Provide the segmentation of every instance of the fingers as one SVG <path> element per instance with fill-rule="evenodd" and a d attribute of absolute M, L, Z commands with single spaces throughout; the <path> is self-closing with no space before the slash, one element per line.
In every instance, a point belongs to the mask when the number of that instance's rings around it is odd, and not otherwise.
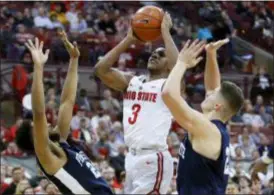
<path fill-rule="evenodd" d="M 216 42 L 213 44 L 215 48 L 216 46 L 217 50 L 219 48 L 225 44 L 229 42 L 229 38 L 227 38 Z"/>
<path fill-rule="evenodd" d="M 39 41 L 37 37 L 35 37 L 35 48 L 38 49 L 39 47 Z"/>
<path fill-rule="evenodd" d="M 35 49 L 34 45 L 31 39 L 30 40 L 29 38 L 28 43 L 31 49 Z"/>
<path fill-rule="evenodd" d="M 32 49 L 28 42 L 26 42 L 25 45 L 28 49 L 30 52 Z"/>
<path fill-rule="evenodd" d="M 43 51 L 43 45 L 44 45 L 43 41 L 41 41 L 39 46 L 39 50 L 42 51 Z"/>
<path fill-rule="evenodd" d="M 204 58 L 202 57 L 198 57 L 195 62 L 195 66 L 196 64 L 200 64 L 198 63 Z"/>
<path fill-rule="evenodd" d="M 189 46 L 190 40 L 187 40 L 187 41 L 184 46 L 182 50 L 180 51 L 185 51 Z"/>
<path fill-rule="evenodd" d="M 50 50 L 48 48 L 45 53 L 46 56 L 48 57 Z"/>

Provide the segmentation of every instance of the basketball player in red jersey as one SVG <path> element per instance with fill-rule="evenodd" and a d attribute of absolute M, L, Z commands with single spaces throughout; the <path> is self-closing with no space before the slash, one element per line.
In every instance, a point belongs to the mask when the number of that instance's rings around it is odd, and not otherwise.
<path fill-rule="evenodd" d="M 164 83 L 169 73 L 177 59 L 178 51 L 170 33 L 170 29 L 172 25 L 171 17 L 166 12 L 161 25 L 161 31 L 165 47 L 156 49 L 152 54 L 148 61 L 147 67 L 148 73 L 145 75 L 135 76 L 130 73 L 120 71 L 112 67 L 119 57 L 121 53 L 125 51 L 129 46 L 137 41 L 130 29 L 126 37 L 115 47 L 109 52 L 96 64 L 95 69 L 96 75 L 109 87 L 116 90 L 124 92 L 123 113 L 123 121 L 125 137 L 125 142 L 129 149 L 129 153 L 127 155 L 125 165 L 126 171 L 125 194 L 165 194 L 169 187 L 173 173 L 173 160 L 168 151 L 167 140 L 168 133 L 171 125 L 172 118 L 171 114 L 163 101 L 161 95 Z"/>

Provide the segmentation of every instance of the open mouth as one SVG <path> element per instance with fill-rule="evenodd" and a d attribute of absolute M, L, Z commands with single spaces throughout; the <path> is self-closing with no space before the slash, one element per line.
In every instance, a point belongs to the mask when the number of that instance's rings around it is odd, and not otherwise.
<path fill-rule="evenodd" d="M 155 58 L 150 58 L 149 61 L 151 63 L 157 63 L 159 61 Z"/>

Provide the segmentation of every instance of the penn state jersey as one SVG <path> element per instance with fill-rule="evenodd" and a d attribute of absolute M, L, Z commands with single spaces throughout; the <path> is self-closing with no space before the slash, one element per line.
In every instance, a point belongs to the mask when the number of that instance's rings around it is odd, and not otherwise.
<path fill-rule="evenodd" d="M 179 153 L 180 155 L 178 170 L 177 183 L 177 188 L 179 195 L 213 195 L 225 194 L 225 192 L 228 180 L 229 164 L 229 145 L 230 139 L 225 124 L 220 121 L 216 120 L 210 121 L 215 124 L 218 128 L 221 134 L 222 140 L 221 150 L 219 158 L 215 161 L 202 156 L 193 150 L 191 143 L 187 135 L 186 136 L 181 144 Z"/>
<path fill-rule="evenodd" d="M 164 103 L 161 96 L 162 92 L 162 87 L 166 79 L 159 79 L 151 81 L 145 82 L 145 76 L 144 75 L 140 76 L 136 76 L 132 78 L 126 91 L 123 98 L 123 121 L 125 137 L 125 142 L 128 147 L 135 148 L 156 148 L 167 149 L 168 147 L 166 142 L 168 134 L 171 124 L 172 120 L 172 116 L 169 110 Z"/>
<path fill-rule="evenodd" d="M 57 186 L 61 193 L 66 194 L 94 194 L 92 195 L 101 194 L 106 194 L 108 195 L 113 194 L 110 188 L 107 183 L 102 177 L 100 173 L 93 164 L 87 156 L 78 147 L 70 145 L 67 143 L 60 143 L 60 147 L 65 151 L 67 158 L 66 164 L 53 175 L 47 174 L 38 160 L 38 164 L 43 172 L 48 178 L 51 181 Z"/>

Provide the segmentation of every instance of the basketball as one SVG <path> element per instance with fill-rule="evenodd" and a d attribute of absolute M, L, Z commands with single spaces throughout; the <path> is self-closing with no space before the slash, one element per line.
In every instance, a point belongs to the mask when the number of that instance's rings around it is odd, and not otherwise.
<path fill-rule="evenodd" d="M 138 39 L 145 42 L 158 40 L 157 39 L 160 37 L 161 33 L 161 25 L 164 14 L 164 12 L 162 9 L 155 6 L 145 6 L 141 8 L 135 13 L 135 14 L 132 19 L 132 23 L 131 23 L 134 34 Z"/>

